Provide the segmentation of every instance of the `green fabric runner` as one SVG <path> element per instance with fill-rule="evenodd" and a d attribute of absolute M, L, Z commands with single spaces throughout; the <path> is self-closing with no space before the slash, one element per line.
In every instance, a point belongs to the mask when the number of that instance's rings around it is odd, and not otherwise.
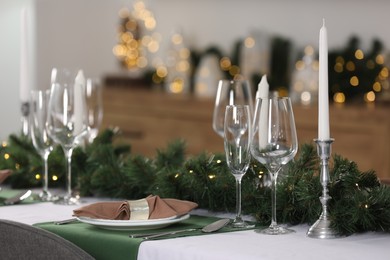
<path fill-rule="evenodd" d="M 219 219 L 215 217 L 208 217 L 192 215 L 189 219 L 183 221 L 161 229 L 145 230 L 140 230 L 136 231 L 128 230 L 124 231 L 108 230 L 96 227 L 92 225 L 77 222 L 63 225 L 56 225 L 52 222 L 40 223 L 34 224 L 34 226 L 50 231 L 72 242 L 84 250 L 97 259 L 117 259 L 136 260 L 137 258 L 139 246 L 143 240 L 142 238 L 130 238 L 128 234 L 142 233 L 146 233 L 162 231 L 171 231 L 192 228 L 200 228 Z M 186 233 L 181 233 L 174 235 L 166 236 L 162 239 L 187 236 L 207 235 L 199 230 Z M 239 231 L 229 227 L 225 227 L 218 232 L 224 232 Z"/>
<path fill-rule="evenodd" d="M 7 206 L 3 204 L 5 200 L 14 196 L 23 191 L 27 191 L 28 190 L 23 190 L 5 189 L 1 189 L 0 192 L 0 206 Z M 39 200 L 36 200 L 37 195 L 35 194 L 31 194 L 31 196 L 20 203 L 21 204 L 28 204 L 40 202 Z"/>

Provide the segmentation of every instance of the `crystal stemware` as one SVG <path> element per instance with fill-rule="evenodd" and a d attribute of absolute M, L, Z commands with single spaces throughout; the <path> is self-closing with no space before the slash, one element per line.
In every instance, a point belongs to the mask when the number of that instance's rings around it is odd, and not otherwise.
<path fill-rule="evenodd" d="M 279 225 L 276 218 L 276 193 L 278 173 L 283 166 L 293 159 L 297 152 L 298 148 L 298 144 L 293 111 L 290 98 L 286 97 L 274 97 L 272 98 L 261 98 L 257 99 L 253 126 L 253 134 L 251 144 L 251 153 L 253 157 L 267 168 L 271 178 L 272 200 L 272 218 L 270 226 L 266 229 L 256 230 L 256 232 L 273 235 L 290 233 L 294 231 Z"/>
<path fill-rule="evenodd" d="M 75 72 L 65 69 L 61 70 L 53 69 L 52 76 L 52 82 L 47 126 L 49 134 L 56 143 L 60 144 L 64 152 L 66 160 L 66 172 L 67 194 L 62 198 L 56 202 L 60 204 L 71 205 L 78 204 L 78 196 L 72 195 L 71 164 L 73 149 L 82 142 L 88 131 L 88 125 L 86 109 L 85 92 L 85 81 L 81 71 Z"/>
<path fill-rule="evenodd" d="M 249 82 L 246 80 L 220 80 L 218 85 L 213 115 L 213 121 L 212 125 L 214 130 L 219 136 L 224 137 L 224 126 L 225 110 L 227 105 L 248 105 L 252 116 L 253 109 L 252 92 Z"/>
<path fill-rule="evenodd" d="M 52 201 L 54 198 L 48 189 L 48 158 L 50 154 L 53 149 L 53 141 L 48 134 L 46 126 L 48 111 L 48 107 L 50 95 L 50 90 L 32 90 L 30 97 L 30 104 L 31 110 L 29 118 L 30 134 L 32 141 L 34 147 L 42 158 L 43 160 L 43 174 L 42 178 L 43 184 L 43 188 L 39 196 L 42 201 Z"/>
<path fill-rule="evenodd" d="M 250 151 L 251 127 L 251 119 L 249 107 L 248 105 L 230 105 L 226 107 L 224 129 L 224 146 L 227 164 L 236 181 L 236 216 L 230 226 L 242 228 L 252 226 L 244 221 L 241 216 L 241 181 L 249 167 L 251 158 Z"/>

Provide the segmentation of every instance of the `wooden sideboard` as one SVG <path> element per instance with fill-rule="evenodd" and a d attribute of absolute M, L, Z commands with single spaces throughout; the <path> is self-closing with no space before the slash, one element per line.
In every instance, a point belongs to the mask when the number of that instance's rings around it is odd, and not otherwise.
<path fill-rule="evenodd" d="M 211 153 L 216 152 L 223 152 L 223 140 L 212 130 L 212 115 L 214 104 L 214 99 L 204 99 L 186 96 L 163 93 L 159 91 L 114 87 L 105 87 L 104 92 L 104 112 L 103 127 L 119 127 L 122 132 L 121 141 L 130 143 L 134 153 L 152 157 L 156 155 L 156 149 L 165 149 L 169 142 L 180 138 L 186 141 L 188 155 L 195 155 L 206 151 Z M 380 178 L 390 178 L 390 106 L 384 106 L 369 107 L 363 106 L 356 107 L 346 106 L 342 107 L 330 106 L 331 134 L 335 141 L 332 147 L 333 152 L 356 162 L 361 170 L 375 170 Z M 300 144 L 311 142 L 317 137 L 317 106 L 310 107 L 295 105 L 294 110 L 298 136 Z"/>

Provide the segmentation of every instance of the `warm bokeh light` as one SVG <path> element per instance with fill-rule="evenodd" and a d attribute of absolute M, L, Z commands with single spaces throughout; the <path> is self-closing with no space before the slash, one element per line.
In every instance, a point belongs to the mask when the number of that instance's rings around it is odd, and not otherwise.
<path fill-rule="evenodd" d="M 244 40 L 244 44 L 246 48 L 253 48 L 255 44 L 255 41 L 253 37 L 248 37 Z"/>
<path fill-rule="evenodd" d="M 190 62 L 189 64 L 188 60 L 181 60 L 176 63 L 176 70 L 179 72 L 185 72 L 189 70 L 190 68 Z"/>
<path fill-rule="evenodd" d="M 342 56 L 338 56 L 336 59 L 336 63 L 341 63 L 343 66 L 345 63 L 345 61 L 343 57 Z"/>
<path fill-rule="evenodd" d="M 179 78 L 176 78 L 169 86 L 171 92 L 174 93 L 180 93 L 182 92 L 184 88 L 184 84 L 183 79 Z"/>
<path fill-rule="evenodd" d="M 360 49 L 359 49 L 355 51 L 355 58 L 359 60 L 362 60 L 364 58 L 364 54 L 362 50 Z"/>
<path fill-rule="evenodd" d="M 370 103 L 375 101 L 375 93 L 373 91 L 369 91 L 371 92 L 367 92 L 364 96 L 364 100 L 367 102 L 371 102 Z"/>
<path fill-rule="evenodd" d="M 183 42 L 183 38 L 181 34 L 176 33 L 172 35 L 171 40 L 173 44 L 178 45 L 182 43 Z"/>
<path fill-rule="evenodd" d="M 136 0 L 131 11 L 125 7 L 121 9 L 118 14 L 122 22 L 118 27 L 118 36 L 119 42 L 112 50 L 113 54 L 120 60 L 122 65 L 128 69 L 143 69 L 150 65 L 150 61 L 147 60 L 148 53 L 156 53 L 160 47 L 160 41 L 158 37 L 151 36 L 149 32 L 151 32 L 156 28 L 157 23 L 152 12 L 146 8 L 145 3 L 141 0 Z"/>
<path fill-rule="evenodd" d="M 384 67 L 383 67 L 379 74 L 379 77 L 384 80 L 388 78 L 389 77 L 389 73 L 388 68 Z"/>
<path fill-rule="evenodd" d="M 346 69 L 349 71 L 354 71 L 355 69 L 355 65 L 352 61 L 348 61 L 346 65 Z"/>
<path fill-rule="evenodd" d="M 334 70 L 338 73 L 342 73 L 343 71 L 343 64 L 338 62 L 334 65 Z"/>
<path fill-rule="evenodd" d="M 233 76 L 234 76 L 240 73 L 240 68 L 238 66 L 234 65 L 230 67 L 229 70 L 229 74 Z"/>
<path fill-rule="evenodd" d="M 359 80 L 357 76 L 352 76 L 350 79 L 350 84 L 355 87 L 359 85 Z"/>
<path fill-rule="evenodd" d="M 4 154 L 4 159 L 7 160 L 10 158 L 10 155 L 7 153 Z"/>
<path fill-rule="evenodd" d="M 220 66 L 222 70 L 227 71 L 230 69 L 231 65 L 231 61 L 228 57 L 225 57 L 221 58 L 220 62 Z"/>
<path fill-rule="evenodd" d="M 305 105 L 309 105 L 311 102 L 311 96 L 310 92 L 306 91 L 305 91 L 301 93 L 301 103 Z"/>
<path fill-rule="evenodd" d="M 166 67 L 164 66 L 159 66 L 156 71 L 156 73 L 159 77 L 163 78 L 166 77 L 168 72 Z"/>
<path fill-rule="evenodd" d="M 345 97 L 344 93 L 340 92 L 336 92 L 333 97 L 334 102 L 336 103 L 340 103 L 340 104 L 345 102 Z"/>
<path fill-rule="evenodd" d="M 152 53 L 156 53 L 159 50 L 160 46 L 159 42 L 154 40 L 152 40 L 147 46 L 149 51 Z"/>
<path fill-rule="evenodd" d="M 377 55 L 375 59 L 376 63 L 381 65 L 384 64 L 384 60 L 385 60 L 383 55 L 379 55 L 381 54 Z"/>
<path fill-rule="evenodd" d="M 380 92 L 382 89 L 382 84 L 381 86 L 380 82 L 375 82 L 373 85 L 373 90 L 376 92 Z"/>
<path fill-rule="evenodd" d="M 310 45 L 309 45 L 305 47 L 304 51 L 305 55 L 306 55 L 310 56 L 314 54 L 314 48 Z"/>
<path fill-rule="evenodd" d="M 140 68 L 145 68 L 148 64 L 148 62 L 146 58 L 144 57 L 139 57 L 137 60 L 137 66 Z"/>
<path fill-rule="evenodd" d="M 36 181 L 37 180 L 40 180 L 41 178 L 41 176 L 38 172 L 35 176 Z"/>

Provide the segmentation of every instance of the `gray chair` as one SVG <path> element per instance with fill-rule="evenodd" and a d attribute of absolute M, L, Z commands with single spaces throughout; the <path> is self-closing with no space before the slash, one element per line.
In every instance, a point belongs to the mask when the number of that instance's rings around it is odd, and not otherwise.
<path fill-rule="evenodd" d="M 85 260 L 94 259 L 94 258 L 77 246 L 61 237 L 55 234 L 42 229 L 25 224 L 8 220 L 0 220 L 0 259 L 10 260 L 14 259 L 21 260 L 25 259 L 32 260 L 38 259 L 41 260 L 51 259 L 62 260 Z"/>

